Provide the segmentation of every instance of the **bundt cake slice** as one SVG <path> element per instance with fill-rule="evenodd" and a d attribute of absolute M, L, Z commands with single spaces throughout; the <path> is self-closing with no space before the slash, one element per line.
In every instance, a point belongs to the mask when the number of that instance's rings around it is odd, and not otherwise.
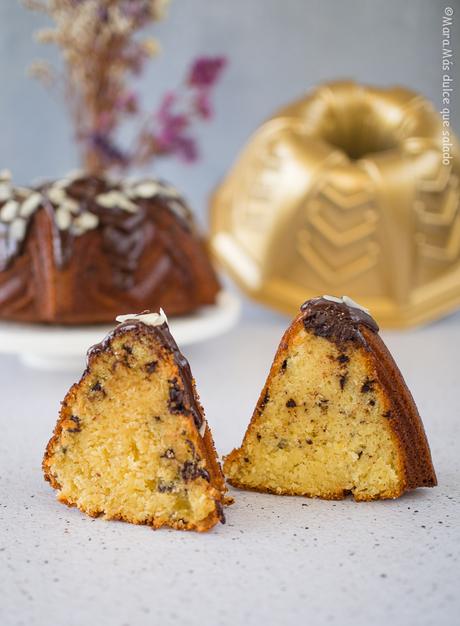
<path fill-rule="evenodd" d="M 169 330 L 165 316 L 162 312 L 117 318 L 121 323 L 103 341 L 88 351 L 88 366 L 80 381 L 71 387 L 64 400 L 53 436 L 48 444 L 43 461 L 44 476 L 58 492 L 59 500 L 90 515 L 161 527 L 205 531 L 224 519 L 223 510 L 225 487 L 210 431 L 205 420 L 188 363 L 179 350 Z"/>
<path fill-rule="evenodd" d="M 305 302 L 301 312 L 285 333 L 241 447 L 235 450 L 225 459 L 224 471 L 230 483 L 236 487 L 276 493 L 336 499 L 352 494 L 356 501 L 398 497 L 406 490 L 422 486 L 436 486 L 436 478 L 424 429 L 412 397 L 394 361 L 378 334 L 378 326 L 366 311 L 350 299 L 326 296 Z"/>

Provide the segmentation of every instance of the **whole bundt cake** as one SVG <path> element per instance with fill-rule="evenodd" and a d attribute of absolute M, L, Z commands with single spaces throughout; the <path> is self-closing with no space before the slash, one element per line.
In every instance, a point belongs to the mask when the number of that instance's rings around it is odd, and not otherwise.
<path fill-rule="evenodd" d="M 169 330 L 165 315 L 161 313 L 121 316 L 122 323 L 113 330 L 102 343 L 95 346 L 88 352 L 88 366 L 80 381 L 71 387 L 64 400 L 54 434 L 47 447 L 43 462 L 44 476 L 58 492 L 59 500 L 90 515 L 159 527 L 166 526 L 182 529 L 206 531 L 220 521 L 224 522 L 223 505 L 228 503 L 223 476 L 218 463 L 210 430 L 204 417 L 188 362 L 179 350 Z"/>
<path fill-rule="evenodd" d="M 187 205 L 174 188 L 158 180 L 114 181 L 108 178 L 77 174 L 31 189 L 12 186 L 9 173 L 5 171 L 0 174 L 0 319 L 65 324 L 103 323 L 111 321 L 120 310 L 137 310 L 165 308 L 169 315 L 188 314 L 203 305 L 214 303 L 219 289 L 219 284 Z"/>
<path fill-rule="evenodd" d="M 370 315 L 351 299 L 327 296 L 307 301 L 283 337 L 241 447 L 230 454 L 225 460 L 224 471 L 230 483 L 236 487 L 283 494 L 339 499 L 350 493 L 357 501 L 399 497 L 405 490 L 436 485 L 436 477 L 425 432 L 414 401 L 393 359 L 378 334 L 378 326 Z"/>

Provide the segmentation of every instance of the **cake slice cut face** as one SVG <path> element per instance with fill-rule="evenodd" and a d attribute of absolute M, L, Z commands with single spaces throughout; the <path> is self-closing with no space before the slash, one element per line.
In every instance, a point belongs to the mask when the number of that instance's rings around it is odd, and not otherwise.
<path fill-rule="evenodd" d="M 323 297 L 306 302 L 298 316 L 284 335 L 241 447 L 233 451 L 225 460 L 224 471 L 230 483 L 237 487 L 275 493 L 339 499 L 351 493 L 356 501 L 399 497 L 406 489 L 436 485 L 436 478 L 424 429 L 412 397 L 394 361 L 379 336 L 377 324 L 365 311 L 348 298 Z"/>
<path fill-rule="evenodd" d="M 224 520 L 222 509 L 225 491 L 223 476 L 217 460 L 212 437 L 199 402 L 188 362 L 179 351 L 162 314 L 140 315 L 124 322 L 88 353 L 88 366 L 80 381 L 71 388 L 65 397 L 54 434 L 48 445 L 43 462 L 45 477 L 58 492 L 59 500 L 91 515 L 160 527 L 165 526 L 203 531 Z"/>

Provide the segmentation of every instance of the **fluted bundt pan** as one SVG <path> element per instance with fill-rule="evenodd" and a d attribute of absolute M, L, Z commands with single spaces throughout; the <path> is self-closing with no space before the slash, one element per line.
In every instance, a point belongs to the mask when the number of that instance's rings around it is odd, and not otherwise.
<path fill-rule="evenodd" d="M 293 315 L 302 301 L 319 293 L 346 293 L 370 308 L 382 326 L 401 327 L 429 321 L 452 310 L 460 304 L 460 260 L 459 153 L 457 140 L 450 131 L 450 155 L 443 151 L 443 128 L 440 116 L 425 98 L 405 88 L 378 89 L 347 82 L 336 82 L 322 86 L 306 97 L 281 110 L 259 128 L 250 140 L 227 177 L 213 196 L 211 204 L 212 251 L 244 290 L 257 300 Z"/>

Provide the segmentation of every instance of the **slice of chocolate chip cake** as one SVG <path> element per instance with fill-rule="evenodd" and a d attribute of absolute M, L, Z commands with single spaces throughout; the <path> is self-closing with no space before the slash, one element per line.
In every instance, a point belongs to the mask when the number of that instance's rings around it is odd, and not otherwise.
<path fill-rule="evenodd" d="M 347 297 L 339 298 L 324 296 L 306 302 L 282 339 L 268 378 L 240 448 L 233 451 L 225 460 L 224 471 L 230 483 L 236 487 L 276 493 L 338 499 L 351 493 L 356 501 L 398 497 L 407 489 L 436 485 L 436 478 L 424 429 L 412 397 L 394 361 L 378 334 L 378 326 L 365 310 Z"/>
<path fill-rule="evenodd" d="M 160 527 L 164 526 L 205 531 L 224 519 L 222 506 L 225 502 L 225 487 L 210 431 L 198 398 L 188 362 L 179 350 L 169 330 L 166 318 L 162 312 L 118 317 L 121 323 L 100 343 L 89 350 L 87 368 L 79 382 L 73 385 L 65 397 L 54 433 L 47 447 L 43 462 L 45 477 L 58 492 L 58 499 L 91 515 Z"/>

